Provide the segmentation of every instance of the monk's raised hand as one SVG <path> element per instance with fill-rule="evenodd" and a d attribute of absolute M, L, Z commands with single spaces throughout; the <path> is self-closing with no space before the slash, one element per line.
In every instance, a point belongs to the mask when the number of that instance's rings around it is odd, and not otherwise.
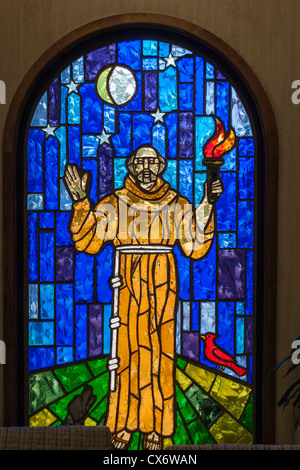
<path fill-rule="evenodd" d="M 87 186 L 89 175 L 88 173 L 84 173 L 81 177 L 76 165 L 67 164 L 65 168 L 64 177 L 64 181 L 68 190 L 73 201 L 77 201 L 83 199 L 87 196 Z"/>

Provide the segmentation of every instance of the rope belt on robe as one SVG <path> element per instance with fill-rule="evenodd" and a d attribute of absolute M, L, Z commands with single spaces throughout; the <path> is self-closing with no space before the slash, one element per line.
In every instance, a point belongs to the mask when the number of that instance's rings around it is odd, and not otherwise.
<path fill-rule="evenodd" d="M 119 306 L 119 291 L 122 281 L 119 275 L 120 263 L 120 253 L 129 254 L 149 254 L 170 253 L 174 249 L 170 246 L 158 245 L 126 245 L 124 246 L 119 246 L 115 248 L 114 269 L 114 274 L 111 279 L 111 283 L 113 290 L 113 302 L 112 315 L 110 321 L 110 327 L 112 332 L 111 343 L 111 351 L 110 358 L 108 362 L 108 368 L 110 372 L 110 391 L 116 391 L 116 375 L 119 363 L 117 356 L 117 350 L 118 328 L 120 327 Z"/>

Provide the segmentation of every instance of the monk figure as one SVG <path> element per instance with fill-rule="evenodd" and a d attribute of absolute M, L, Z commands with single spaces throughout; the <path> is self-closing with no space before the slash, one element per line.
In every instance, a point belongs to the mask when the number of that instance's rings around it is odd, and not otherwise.
<path fill-rule="evenodd" d="M 176 317 L 180 276 L 177 270 L 173 249 L 176 243 L 184 255 L 198 261 L 206 256 L 213 243 L 216 220 L 214 204 L 209 203 L 207 184 L 204 185 L 204 195 L 200 204 L 195 208 L 162 178 L 166 165 L 165 161 L 152 146 L 143 145 L 125 160 L 128 171 L 123 187 L 104 198 L 93 207 L 88 195 L 90 174 L 81 172 L 75 165 L 66 165 L 64 179 L 73 201 L 73 207 L 70 223 L 70 231 L 76 250 L 95 255 L 109 242 L 115 247 L 115 272 L 111 283 L 116 294 L 114 307 L 115 313 L 110 326 L 115 333 L 111 347 L 114 351 L 108 363 L 112 379 L 109 397 L 106 424 L 112 432 L 112 449 L 128 449 L 133 434 L 138 431 L 143 435 L 143 449 L 158 450 L 162 448 L 162 440 L 173 435 L 175 419 L 175 359 Z M 218 178 L 213 184 L 211 190 L 217 198 L 223 193 L 222 180 Z"/>

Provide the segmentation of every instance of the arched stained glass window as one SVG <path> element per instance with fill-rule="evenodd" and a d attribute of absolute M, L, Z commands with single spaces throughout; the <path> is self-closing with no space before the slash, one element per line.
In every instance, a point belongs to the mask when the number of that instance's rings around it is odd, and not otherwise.
<path fill-rule="evenodd" d="M 118 442 L 130 449 L 145 449 L 153 439 L 162 448 L 172 444 L 251 443 L 255 441 L 255 411 L 261 396 L 256 391 L 256 359 L 257 329 L 261 324 L 256 283 L 260 239 L 258 203 L 260 196 L 257 177 L 262 151 L 261 125 L 247 89 L 221 57 L 190 37 L 165 30 L 136 28 L 129 32 L 122 29 L 74 48 L 54 66 L 41 86 L 24 124 L 24 267 L 24 326 L 25 332 L 24 421 L 31 426 L 90 425 L 108 425 Z"/>

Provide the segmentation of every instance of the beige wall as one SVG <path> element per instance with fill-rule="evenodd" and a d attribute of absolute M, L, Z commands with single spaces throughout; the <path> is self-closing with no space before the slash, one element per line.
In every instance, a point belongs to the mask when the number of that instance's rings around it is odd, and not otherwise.
<path fill-rule="evenodd" d="M 192 22 L 218 36 L 240 54 L 257 75 L 267 94 L 274 111 L 279 133 L 279 195 L 278 214 L 279 218 L 278 237 L 278 277 L 277 356 L 278 360 L 285 356 L 293 340 L 300 334 L 299 323 L 299 296 L 300 222 L 298 206 L 300 199 L 300 185 L 298 179 L 300 164 L 299 152 L 300 144 L 300 105 L 293 105 L 291 99 L 291 83 L 300 77 L 300 0 L 107 0 L 0 0 L 0 79 L 7 83 L 7 105 L 0 105 L 0 141 L 2 141 L 5 119 L 12 99 L 25 74 L 46 49 L 69 32 L 91 21 L 120 13 L 147 12 L 166 14 Z M 291 410 L 282 411 L 278 409 L 276 424 L 276 443 L 294 443 L 296 438 L 293 431 Z M 9 364 L 0 366 L 0 424 L 2 424 L 3 404 L 3 368 Z M 3 339 L 3 319 L 10 313 L 0 308 L 0 339 Z M 286 385 L 286 381 L 279 375 L 277 390 L 278 397 Z M 4 228 L 1 216 L 0 234 Z"/>

